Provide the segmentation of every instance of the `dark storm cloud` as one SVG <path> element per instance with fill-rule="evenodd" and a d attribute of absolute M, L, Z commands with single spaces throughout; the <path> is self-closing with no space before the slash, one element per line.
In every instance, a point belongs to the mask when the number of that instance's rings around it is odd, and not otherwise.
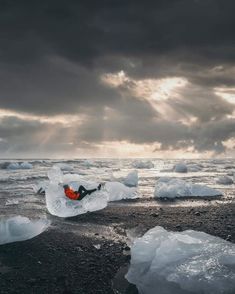
<path fill-rule="evenodd" d="M 162 0 L 145 2 L 136 0 L 135 1 L 117 0 L 109 1 L 105 0 L 97 1 L 82 0 L 78 1 L 73 0 L 67 1 L 58 0 L 36 1 L 29 0 L 17 1 L 1 1 L 1 32 L 2 40 L 6 42 L 2 48 L 2 56 L 25 63 L 25 59 L 31 60 L 44 54 L 52 52 L 85 62 L 89 63 L 98 56 L 111 54 L 137 56 L 160 53 L 186 47 L 193 49 L 198 48 L 207 57 L 211 57 L 224 60 L 228 58 L 234 58 L 234 53 L 231 49 L 234 39 L 233 29 L 235 24 L 233 13 L 235 6 L 234 1 L 210 0 L 197 1 L 191 0 L 178 0 L 172 1 Z M 224 50 L 229 53 L 225 55 Z"/>
<path fill-rule="evenodd" d="M 234 137 L 234 121 L 228 117 L 232 115 L 234 106 L 214 93 L 214 87 L 234 87 L 235 81 L 234 65 L 235 61 L 234 38 L 235 20 L 234 16 L 235 4 L 233 0 L 155 0 L 149 1 L 129 0 L 102 0 L 98 1 L 84 0 L 44 0 L 40 1 L 26 0 L 1 0 L 0 5 L 0 108 L 23 112 L 46 115 L 65 114 L 85 114 L 87 118 L 82 125 L 73 125 L 74 141 L 77 145 L 101 142 L 107 140 L 125 140 L 135 143 L 161 143 L 162 150 L 170 148 L 181 148 L 185 146 L 191 146 L 200 151 L 214 150 L 223 151 L 223 141 Z M 65 126 L 40 122 L 35 120 L 21 120 L 12 117 L 1 121 L 0 130 L 0 150 L 35 149 L 35 145 L 44 150 L 72 150 L 73 146 L 62 146 L 60 135 L 61 130 L 67 136 L 70 132 Z M 136 80 L 150 78 L 183 77 L 189 81 L 189 86 L 182 90 L 177 98 L 171 97 L 165 102 L 171 110 L 170 117 L 162 117 L 159 111 L 148 102 L 127 92 L 123 93 L 122 88 L 111 88 L 100 81 L 101 74 L 114 73 L 123 70 L 128 76 Z M 50 133 L 52 138 L 43 145 L 38 144 L 45 133 Z M 187 125 L 181 121 L 196 117 L 196 122 Z"/>
<path fill-rule="evenodd" d="M 115 93 L 102 87 L 97 80 L 100 72 L 126 69 L 129 74 L 147 76 L 155 76 L 186 75 L 200 83 L 218 83 L 234 82 L 232 77 L 225 77 L 222 71 L 220 76 L 213 77 L 212 81 L 200 75 L 202 68 L 214 66 L 220 63 L 226 64 L 234 60 L 235 56 L 234 43 L 234 33 L 235 21 L 233 15 L 235 6 L 234 1 L 210 0 L 201 0 L 150 1 L 146 3 L 142 1 L 109 1 L 105 0 L 97 1 L 54 0 L 46 1 L 11 1 L 1 1 L 0 18 L 0 43 L 1 85 L 0 98 L 2 107 L 37 112 L 68 112 L 73 110 L 78 111 L 76 105 L 81 106 L 94 103 L 103 105 L 115 97 Z M 69 59 L 71 63 L 78 66 L 75 72 L 63 64 L 59 64 L 51 61 L 54 55 L 64 60 Z M 128 66 L 127 59 L 134 59 L 134 66 Z M 199 63 L 202 67 L 195 68 Z M 65 98 L 68 103 L 64 106 Z"/>

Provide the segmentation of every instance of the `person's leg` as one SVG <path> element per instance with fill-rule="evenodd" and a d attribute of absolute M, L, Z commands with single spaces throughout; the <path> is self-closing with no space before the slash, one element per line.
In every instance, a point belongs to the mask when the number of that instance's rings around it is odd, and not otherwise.
<path fill-rule="evenodd" d="M 80 200 L 84 198 L 88 193 L 88 191 L 85 187 L 81 185 L 78 190 L 78 192 L 80 196 L 78 200 Z"/>
<path fill-rule="evenodd" d="M 89 195 L 94 192 L 98 190 L 96 189 L 92 189 L 88 190 L 83 186 L 81 185 L 79 188 L 78 192 L 80 195 L 79 199 L 78 200 L 84 199 L 83 198 L 87 195 Z"/>

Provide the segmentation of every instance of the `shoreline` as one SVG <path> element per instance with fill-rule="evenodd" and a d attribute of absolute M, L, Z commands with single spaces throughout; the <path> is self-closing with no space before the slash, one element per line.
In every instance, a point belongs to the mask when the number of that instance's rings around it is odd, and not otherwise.
<path fill-rule="evenodd" d="M 127 206 L 110 206 L 102 210 L 71 218 L 61 219 L 48 215 L 48 217 L 52 222 L 51 227 L 45 232 L 30 240 L 2 245 L 0 252 L 0 276 L 1 294 L 22 293 L 47 294 L 51 293 L 68 294 L 99 294 L 113 294 L 112 281 L 119 270 L 129 262 L 130 258 L 126 234 L 128 230 L 133 230 L 142 235 L 150 228 L 159 225 L 168 230 L 179 231 L 190 229 L 202 231 L 235 243 L 235 231 L 233 223 L 235 214 L 235 203 L 206 206 L 189 207 L 177 206 L 173 207 L 165 205 L 158 207 L 130 206 L 127 201 Z"/>

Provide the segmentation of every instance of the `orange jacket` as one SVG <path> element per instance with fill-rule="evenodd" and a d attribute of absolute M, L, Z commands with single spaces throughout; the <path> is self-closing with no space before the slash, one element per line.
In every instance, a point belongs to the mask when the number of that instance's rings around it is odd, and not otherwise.
<path fill-rule="evenodd" d="M 71 188 L 68 188 L 64 189 L 65 194 L 69 199 L 74 200 L 78 200 L 80 196 L 80 194 L 72 189 Z"/>

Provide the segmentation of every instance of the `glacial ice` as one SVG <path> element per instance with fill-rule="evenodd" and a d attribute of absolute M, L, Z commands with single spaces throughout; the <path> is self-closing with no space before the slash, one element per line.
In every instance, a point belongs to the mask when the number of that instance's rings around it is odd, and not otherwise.
<path fill-rule="evenodd" d="M 226 176 L 220 176 L 216 181 L 217 184 L 228 185 L 233 184 L 233 181 L 230 177 Z"/>
<path fill-rule="evenodd" d="M 150 161 L 147 161 L 135 160 L 132 164 L 133 167 L 139 169 L 149 169 L 154 168 L 154 164 Z"/>
<path fill-rule="evenodd" d="M 207 186 L 197 184 L 193 184 L 180 179 L 174 179 L 167 177 L 163 177 L 158 179 L 156 184 L 155 186 L 154 197 L 159 198 L 166 198 L 187 197 L 211 197 L 220 196 L 223 194 L 219 191 L 214 189 Z"/>
<path fill-rule="evenodd" d="M 195 164 L 190 164 L 192 165 L 187 165 L 187 168 L 188 172 L 198 172 L 202 170 L 202 166 Z"/>
<path fill-rule="evenodd" d="M 138 171 L 134 170 L 135 171 L 130 172 L 124 179 L 123 181 L 126 186 L 131 187 L 137 187 L 138 185 Z"/>
<path fill-rule="evenodd" d="M 26 217 L 20 216 L 16 216 L 6 219 L 1 219 L 0 222 L 0 244 L 4 244 L 18 241 L 22 241 L 33 238 L 34 237 L 40 234 L 47 229 L 50 224 L 50 222 L 46 219 L 31 220 Z"/>
<path fill-rule="evenodd" d="M 108 195 L 109 201 L 118 201 L 124 199 L 135 199 L 139 197 L 139 195 L 137 189 L 134 187 L 128 187 L 123 184 L 119 182 L 107 182 L 105 185 L 105 190 L 107 191 Z"/>
<path fill-rule="evenodd" d="M 186 173 L 188 172 L 188 168 L 187 168 L 186 164 L 185 164 L 181 162 L 182 163 L 177 163 L 174 167 L 174 169 L 173 167 L 174 172 L 181 173 Z"/>
<path fill-rule="evenodd" d="M 79 186 L 82 185 L 86 188 L 89 189 L 97 188 L 99 183 L 97 182 L 85 180 L 84 178 L 79 175 L 75 174 L 63 174 L 61 170 L 57 166 L 53 166 L 53 168 L 48 172 L 48 176 L 50 181 L 46 189 L 46 203 L 48 211 L 53 215 L 61 217 L 70 217 L 89 212 L 93 211 L 100 210 L 106 207 L 109 201 L 117 201 L 123 199 L 134 199 L 139 197 L 137 189 L 133 187 L 126 187 L 123 183 L 117 182 L 108 182 L 102 187 L 100 191 L 96 191 L 91 194 L 84 197 L 81 201 L 71 200 L 65 196 L 63 186 L 64 184 L 68 184 L 73 190 L 78 190 Z"/>
<path fill-rule="evenodd" d="M 229 242 L 217 237 L 212 236 L 203 232 L 189 230 L 181 232 L 170 232 L 161 227 L 157 226 L 151 229 L 140 238 L 137 238 L 131 248 L 131 263 L 126 278 L 129 282 L 136 285 L 140 294 L 190 294 L 194 293 L 203 294 L 230 294 L 235 293 L 235 244 Z"/>
<path fill-rule="evenodd" d="M 33 167 L 33 165 L 28 162 L 24 162 L 20 163 L 16 162 L 11 162 L 13 163 L 9 163 L 9 166 L 8 164 L 7 169 L 15 170 L 20 169 L 32 169 Z"/>
<path fill-rule="evenodd" d="M 81 176 L 74 174 L 69 174 L 63 175 L 62 171 L 57 167 L 54 166 L 50 171 L 49 169 L 48 175 L 50 182 L 46 190 L 46 203 L 48 211 L 53 215 L 61 217 L 70 217 L 89 212 L 93 211 L 100 210 L 106 207 L 108 202 L 108 197 L 107 192 L 103 190 L 97 191 L 87 196 L 80 201 L 71 200 L 64 195 L 63 185 L 68 183 L 72 189 L 77 190 L 80 185 L 82 185 L 88 189 L 92 189 L 97 187 L 99 183 L 84 180 Z"/>
<path fill-rule="evenodd" d="M 73 167 L 68 164 L 64 163 L 57 163 L 53 166 L 59 167 L 62 171 L 73 171 Z"/>

